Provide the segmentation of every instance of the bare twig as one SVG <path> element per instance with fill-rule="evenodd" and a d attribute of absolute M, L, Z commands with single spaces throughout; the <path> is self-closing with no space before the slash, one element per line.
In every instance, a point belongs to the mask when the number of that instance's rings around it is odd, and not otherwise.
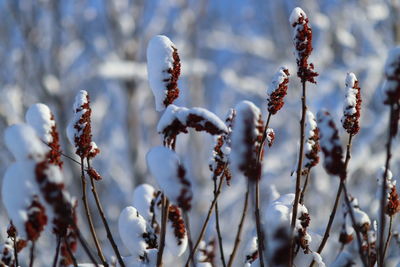
<path fill-rule="evenodd" d="M 185 210 L 183 213 L 183 214 L 186 226 L 187 233 L 188 237 L 189 251 L 191 251 L 193 250 L 193 246 L 192 237 L 190 229 L 190 222 L 188 214 Z M 196 263 L 193 258 L 193 256 L 192 254 L 191 261 L 193 266 L 196 267 Z"/>
<path fill-rule="evenodd" d="M 103 253 L 97 237 L 97 235 L 94 228 L 92 217 L 91 215 L 87 197 L 86 190 L 86 180 L 84 170 L 84 162 L 82 157 L 81 160 L 81 172 L 82 192 L 82 200 L 84 204 L 85 212 L 88 222 L 91 234 L 93 239 L 100 259 L 103 264 L 103 265 L 108 266 Z"/>
<path fill-rule="evenodd" d="M 75 223 L 72 223 L 74 231 L 80 242 L 80 243 L 84 249 L 84 250 L 92 262 L 96 267 L 99 267 L 98 263 L 97 263 L 95 258 L 90 250 L 88 245 L 86 241 L 82 236 L 80 232 Z"/>
<path fill-rule="evenodd" d="M 53 265 L 51 266 L 55 267 L 57 266 L 59 254 L 61 242 L 61 240 L 60 236 L 57 236 L 57 242 L 55 254 L 53 262 Z"/>
<path fill-rule="evenodd" d="M 226 265 L 223 247 L 223 242 L 220 227 L 219 218 L 219 214 L 218 203 L 216 200 L 215 207 L 216 226 L 216 230 L 218 238 L 220 254 L 221 260 L 223 267 L 226 267 Z M 214 198 L 217 193 L 217 177 L 215 177 L 213 178 L 214 186 Z M 220 178 L 222 181 L 224 177 L 224 174 L 222 174 Z"/>
<path fill-rule="evenodd" d="M 308 168 L 306 178 L 304 182 L 303 187 L 301 191 L 299 202 L 300 204 L 304 204 L 304 197 L 307 187 L 310 176 L 311 168 Z"/>
<path fill-rule="evenodd" d="M 35 241 L 33 241 L 31 242 L 30 255 L 30 260 L 29 267 L 33 267 L 35 256 L 34 258 L 35 246 Z"/>
<path fill-rule="evenodd" d="M 165 237 L 167 229 L 167 224 L 169 209 L 169 201 L 165 195 L 163 193 L 162 198 L 162 220 L 160 237 L 160 241 L 159 248 L 157 256 L 157 267 L 161 267 L 162 265 L 162 259 L 165 246 Z"/>
<path fill-rule="evenodd" d="M 63 241 L 69 255 L 69 256 L 71 259 L 73 263 L 74 267 L 78 267 L 78 264 L 76 259 L 72 252 L 70 247 L 66 239 L 64 238 L 63 237 Z"/>
<path fill-rule="evenodd" d="M 385 257 L 386 253 L 389 246 L 390 241 L 392 237 L 392 231 L 393 217 L 395 215 L 392 215 L 391 217 L 390 215 L 389 228 L 387 238 L 385 244 L 384 250 L 382 256 L 383 254 L 383 260 Z"/>
<path fill-rule="evenodd" d="M 125 267 L 124 261 L 123 260 L 118 249 L 117 245 L 114 240 L 113 236 L 110 229 L 99 197 L 97 191 L 95 182 L 93 178 L 94 177 L 90 177 L 91 185 L 91 190 L 95 200 L 95 202 L 101 218 L 106 231 L 108 240 L 109 240 L 114 251 L 117 257 L 117 259 L 121 267 Z M 87 163 L 88 169 L 91 169 L 91 166 L 90 161 L 87 157 Z"/>
<path fill-rule="evenodd" d="M 245 192 L 244 204 L 242 214 L 238 228 L 237 232 L 233 249 L 228 262 L 228 267 L 231 267 L 234 261 L 235 255 L 236 257 L 237 250 L 241 241 L 241 234 L 245 220 L 248 207 L 248 203 L 250 187 L 250 185 L 248 182 L 246 193 Z"/>
<path fill-rule="evenodd" d="M 17 245 L 16 236 L 15 236 L 11 239 L 13 240 L 14 254 L 15 262 L 15 266 L 17 267 L 19 266 L 18 253 Z"/>

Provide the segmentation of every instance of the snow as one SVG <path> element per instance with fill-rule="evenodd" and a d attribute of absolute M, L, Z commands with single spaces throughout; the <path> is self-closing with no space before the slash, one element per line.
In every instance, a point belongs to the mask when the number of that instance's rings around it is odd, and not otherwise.
<path fill-rule="evenodd" d="M 233 128 L 231 136 L 231 151 L 230 155 L 231 165 L 232 169 L 236 171 L 240 171 L 240 166 L 248 160 L 246 155 L 249 144 L 244 144 L 246 138 L 250 138 L 254 141 L 260 133 L 257 128 L 258 122 L 261 115 L 260 109 L 253 103 L 249 101 L 243 101 L 235 106 L 236 113 L 236 117 L 233 124 Z M 246 131 L 250 125 L 251 132 Z"/>
<path fill-rule="evenodd" d="M 30 206 L 34 195 L 40 196 L 40 192 L 35 181 L 35 171 L 36 163 L 31 160 L 22 160 L 12 164 L 12 165 L 8 167 L 3 178 L 1 196 L 2 194 L 2 200 L 8 215 L 17 229 L 20 237 L 21 238 L 26 240 L 25 223 L 28 219 L 27 209 Z"/>
<path fill-rule="evenodd" d="M 155 190 L 152 185 L 146 184 L 141 184 L 135 188 L 133 195 L 133 199 L 132 203 L 136 208 L 141 215 L 147 220 L 145 221 L 150 221 L 152 218 L 153 214 L 150 210 L 151 203 L 154 198 Z"/>
<path fill-rule="evenodd" d="M 148 78 L 150 86 L 155 98 L 156 108 L 157 111 L 163 111 L 165 108 L 164 101 L 167 95 L 167 89 L 166 87 L 167 83 L 163 80 L 169 80 L 170 75 L 167 71 L 168 69 L 172 69 L 174 60 L 173 57 L 174 48 L 177 48 L 172 41 L 167 37 L 163 35 L 155 35 L 150 41 L 147 48 L 147 66 Z"/>
<path fill-rule="evenodd" d="M 321 255 L 316 252 L 312 252 L 313 257 L 315 261 L 318 265 L 318 267 L 324 267 L 326 266 L 322 259 Z"/>
<path fill-rule="evenodd" d="M 176 257 L 180 257 L 186 250 L 188 246 L 188 240 L 187 233 L 185 233 L 185 236 L 181 239 L 179 239 L 175 236 L 174 231 L 173 223 L 169 219 L 167 224 L 168 226 L 165 239 L 166 238 L 165 242 L 166 248 L 170 254 Z"/>
<path fill-rule="evenodd" d="M 81 118 L 88 110 L 82 107 L 86 104 L 88 103 L 88 95 L 87 91 L 83 90 L 80 90 L 77 94 L 73 105 L 73 109 L 74 115 L 67 127 L 67 136 L 70 143 L 75 147 L 76 147 L 75 141 L 75 137 L 80 137 L 86 124 L 86 122 L 79 122 Z M 80 126 L 81 130 L 79 131 L 74 127 L 78 124 Z"/>
<path fill-rule="evenodd" d="M 23 123 L 19 124 L 15 124 L 7 128 L 4 135 L 5 143 L 8 149 L 13 155 L 17 160 L 23 160 L 31 158 L 38 160 L 43 159 L 46 152 L 46 147 L 39 139 L 36 134 L 34 129 L 26 124 Z"/>
<path fill-rule="evenodd" d="M 363 211 L 358 207 L 358 203 L 357 199 L 353 199 L 351 203 L 353 210 L 353 211 L 355 222 L 358 227 L 362 227 L 365 224 L 371 225 L 371 221 L 368 215 L 368 214 Z M 347 222 L 347 224 L 352 225 L 352 222 L 351 217 L 349 214 L 346 218 Z"/>
<path fill-rule="evenodd" d="M 31 106 L 27 111 L 25 117 L 26 122 L 32 127 L 34 128 L 39 138 L 43 141 L 48 144 L 52 142 L 53 138 L 51 134 L 52 129 L 55 125 L 54 119 L 52 119 L 52 115 L 51 111 L 47 105 L 40 103 L 38 103 Z"/>
<path fill-rule="evenodd" d="M 118 220 L 118 227 L 120 236 L 123 243 L 132 255 L 138 259 L 145 254 L 147 245 L 143 237 L 146 232 L 146 221 L 138 212 L 134 207 L 129 206 L 124 209 L 121 213 Z"/>
<path fill-rule="evenodd" d="M 190 185 L 183 183 L 179 176 L 178 170 L 181 165 L 178 155 L 173 151 L 165 147 L 161 146 L 157 146 L 152 148 L 147 154 L 146 159 L 149 171 L 156 180 L 159 186 L 171 202 L 181 207 L 181 200 L 182 194 L 186 197 L 191 197 L 192 193 L 191 190 Z"/>
<path fill-rule="evenodd" d="M 300 17 L 304 17 L 305 20 L 307 17 L 306 13 L 299 7 L 297 7 L 293 9 L 289 18 L 289 21 L 291 25 L 293 25 L 298 22 L 298 21 Z"/>
<path fill-rule="evenodd" d="M 345 98 L 343 110 L 344 115 L 342 119 L 343 120 L 344 120 L 346 116 L 350 116 L 355 114 L 356 112 L 357 96 L 358 90 L 354 88 L 357 79 L 354 73 L 347 73 L 346 80 L 345 79 L 346 89 Z"/>
<path fill-rule="evenodd" d="M 286 80 L 284 79 L 288 79 L 290 77 L 283 71 L 289 69 L 285 66 L 283 66 L 279 68 L 279 69 L 274 75 L 272 79 L 271 83 L 267 91 L 267 95 L 269 100 L 270 95 L 279 88 L 280 84 L 281 84 Z"/>

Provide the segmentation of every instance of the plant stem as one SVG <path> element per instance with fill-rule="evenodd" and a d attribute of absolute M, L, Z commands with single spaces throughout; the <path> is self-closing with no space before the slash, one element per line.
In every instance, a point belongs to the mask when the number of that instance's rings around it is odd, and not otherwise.
<path fill-rule="evenodd" d="M 382 179 L 383 179 L 381 192 L 381 196 L 380 219 L 380 224 L 379 247 L 379 262 L 380 262 L 379 266 L 383 266 L 384 262 L 384 238 L 386 218 L 385 214 L 386 200 L 386 195 L 387 179 L 386 179 L 390 166 L 391 152 L 392 136 L 391 127 L 391 123 L 394 118 L 393 114 L 394 110 L 393 104 L 391 105 L 390 106 L 390 113 L 388 131 L 388 140 L 386 146 L 386 157 L 385 170 Z"/>
<path fill-rule="evenodd" d="M 11 239 L 13 239 L 14 253 L 15 262 L 15 266 L 17 267 L 19 266 L 18 255 L 17 243 L 16 238 L 17 238 L 16 235 Z"/>
<path fill-rule="evenodd" d="M 385 258 L 386 253 L 389 246 L 390 241 L 392 236 L 392 228 L 393 220 L 393 216 L 390 216 L 389 226 L 388 235 L 386 240 L 384 249 L 383 254 L 383 258 Z"/>
<path fill-rule="evenodd" d="M 60 236 L 57 236 L 57 241 L 56 250 L 53 262 L 53 265 L 51 266 L 56 267 L 58 262 L 59 252 L 60 248 L 61 240 Z"/>
<path fill-rule="evenodd" d="M 344 184 L 344 182 L 340 182 L 340 184 L 337 192 L 336 197 L 332 211 L 330 215 L 329 219 L 323 238 L 317 251 L 320 254 L 324 248 L 328 239 L 330 235 L 330 231 L 334 220 L 337 209 L 341 194 L 343 190 Z M 347 169 L 349 162 L 351 158 L 351 147 L 353 134 L 350 134 L 348 140 L 346 152 L 345 163 L 345 167 L 346 177 L 347 179 Z M 312 267 L 315 262 L 314 259 L 309 266 Z"/>
<path fill-rule="evenodd" d="M 72 252 L 70 247 L 66 239 L 64 238 L 63 237 L 64 244 L 71 259 L 73 263 L 74 267 L 78 267 L 78 264 L 76 259 Z"/>
<path fill-rule="evenodd" d="M 198 238 L 195 244 L 194 245 L 193 249 L 190 253 L 189 257 L 186 262 L 185 266 L 188 267 L 191 257 L 193 257 L 203 237 L 209 221 L 211 217 L 212 213 L 218 198 L 221 192 L 222 185 L 223 183 L 223 179 L 221 179 L 218 185 L 217 192 L 212 201 L 205 220 L 202 227 Z"/>
<path fill-rule="evenodd" d="M 297 217 L 297 213 L 300 194 L 300 190 L 301 175 L 302 171 L 304 146 L 305 132 L 305 117 L 307 109 L 306 102 L 306 80 L 302 80 L 302 113 L 300 123 L 300 141 L 299 156 L 297 169 L 296 176 L 296 183 L 295 196 L 291 221 L 291 241 L 289 259 L 289 266 L 292 267 L 293 263 L 294 236 L 293 235 L 296 221 Z"/>
<path fill-rule="evenodd" d="M 219 218 L 219 214 L 218 203 L 216 200 L 215 207 L 216 226 L 216 230 L 218 238 L 219 247 L 221 260 L 223 267 L 226 267 L 226 265 L 223 247 L 223 242 L 220 227 Z M 216 196 L 217 192 L 217 177 L 215 177 L 213 178 L 214 186 L 214 197 Z M 220 178 L 222 181 L 224 177 L 224 176 L 223 172 Z"/>
<path fill-rule="evenodd" d="M 305 181 L 303 185 L 303 188 L 301 192 L 299 202 L 300 204 L 304 204 L 304 197 L 306 189 L 308 184 L 309 178 L 310 176 L 311 168 L 308 168 L 306 177 Z"/>
<path fill-rule="evenodd" d="M 125 267 L 125 265 L 121 256 L 110 229 L 99 197 L 97 191 L 94 179 L 90 176 L 91 186 L 91 190 L 95 200 L 95 202 L 101 218 L 106 231 L 108 240 L 109 240 L 114 251 L 116 255 L 118 261 L 121 266 L 121 267 Z M 91 169 L 91 166 L 90 161 L 87 157 L 87 163 L 88 169 Z"/>
<path fill-rule="evenodd" d="M 31 243 L 30 254 L 30 260 L 29 267 L 33 267 L 34 261 L 35 257 L 34 259 L 35 242 L 36 241 L 32 241 Z"/>
<path fill-rule="evenodd" d="M 187 233 L 188 237 L 189 251 L 192 251 L 193 249 L 193 245 L 191 233 L 190 228 L 190 223 L 188 213 L 185 211 L 183 214 L 186 226 Z M 191 261 L 193 266 L 196 267 L 196 263 L 193 258 L 193 256 L 192 254 Z"/>
<path fill-rule="evenodd" d="M 87 243 L 83 237 L 82 236 L 77 226 L 73 221 L 72 223 L 74 231 L 86 253 L 92 262 L 96 267 L 99 267 L 98 263 L 96 262 L 95 258 L 91 252 Z"/>
<path fill-rule="evenodd" d="M 100 245 L 95 231 L 89 206 L 86 191 L 86 180 L 84 170 L 84 160 L 85 159 L 81 158 L 81 172 L 82 192 L 82 200 L 84 204 L 85 212 L 88 222 L 91 233 L 93 239 L 100 259 L 103 264 L 103 265 L 108 266 L 104 256 Z"/>
<path fill-rule="evenodd" d="M 250 183 L 248 181 L 247 189 L 245 194 L 244 203 L 242 214 L 238 228 L 235 240 L 234 247 L 229 259 L 227 267 L 231 267 L 234 261 L 241 239 L 241 234 L 244 224 L 247 211 L 248 207 L 248 203 L 250 187 Z"/>
<path fill-rule="evenodd" d="M 161 267 L 162 265 L 162 259 L 165 246 L 165 237 L 167 229 L 167 224 L 169 209 L 169 201 L 165 195 L 163 193 L 162 198 L 162 220 L 160 237 L 160 241 L 159 248 L 157 256 L 157 267 Z"/>

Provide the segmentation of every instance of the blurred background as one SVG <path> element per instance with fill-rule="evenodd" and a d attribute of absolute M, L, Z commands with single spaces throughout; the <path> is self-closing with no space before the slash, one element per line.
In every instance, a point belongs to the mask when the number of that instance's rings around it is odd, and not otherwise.
<path fill-rule="evenodd" d="M 1 0 L 0 5 L 0 180 L 13 158 L 4 146 L 3 132 L 8 125 L 24 121 L 25 110 L 33 103 L 40 102 L 49 105 L 55 115 L 65 153 L 72 155 L 72 149 L 65 139 L 65 128 L 72 115 L 72 102 L 77 91 L 83 89 L 89 91 L 93 112 L 92 123 L 93 137 L 102 152 L 93 163 L 104 178 L 98 184 L 102 201 L 124 255 L 128 254 L 120 242 L 116 222 L 121 210 L 132 203 L 132 194 L 135 186 L 145 182 L 156 186 L 154 179 L 148 173 L 144 158 L 150 147 L 162 144 L 162 137 L 156 133 L 156 125 L 161 114 L 155 111 L 154 100 L 147 81 L 146 64 L 146 47 L 150 38 L 157 34 L 167 35 L 176 45 L 182 61 L 182 75 L 178 85 L 182 93 L 175 104 L 190 107 L 198 106 L 208 108 L 223 119 L 231 106 L 244 99 L 253 101 L 266 113 L 266 90 L 275 71 L 282 65 L 287 65 L 292 75 L 283 111 L 272 117 L 270 127 L 275 129 L 276 139 L 274 146 L 266 151 L 262 182 L 263 208 L 267 206 L 274 185 L 280 194 L 294 192 L 294 179 L 289 175 L 295 166 L 300 114 L 300 90 L 292 44 L 292 30 L 288 20 L 291 10 L 297 6 L 302 7 L 309 17 L 313 32 L 313 53 L 311 59 L 319 75 L 316 85 L 308 85 L 308 107 L 315 113 L 322 108 L 328 109 L 334 116 L 339 127 L 342 114 L 346 73 L 350 71 L 356 73 L 361 86 L 363 102 L 362 106 L 361 131 L 353 140 L 353 157 L 350 163 L 349 189 L 351 194 L 359 199 L 360 206 L 374 219 L 378 218 L 375 194 L 377 188 L 376 174 L 385 159 L 384 149 L 389 108 L 383 105 L 380 90 L 384 80 L 383 70 L 388 50 L 400 43 L 400 0 L 315 0 L 303 1 L 287 0 L 273 1 L 251 0 L 82 0 L 68 1 L 46 0 Z M 194 207 L 191 216 L 193 236 L 197 235 L 212 197 L 212 183 L 208 163 L 214 142 L 213 137 L 193 132 L 188 135 L 179 136 L 177 150 L 188 167 L 195 191 Z M 311 215 L 311 230 L 319 235 L 324 230 L 339 182 L 336 177 L 329 177 L 320 165 L 313 170 L 310 189 L 305 202 Z M 240 215 L 246 185 L 243 177 L 234 174 L 231 186 L 224 187 L 220 202 L 225 255 L 229 256 Z M 79 199 L 80 189 L 78 166 L 66 158 L 64 172 L 69 191 Z M 328 264 L 336 257 L 339 246 L 337 240 L 342 218 L 340 209 L 335 221 L 334 232 L 323 255 Z M 399 143 L 394 141 L 392 168 L 395 179 L 399 174 Z M 7 215 L 0 202 L 0 242 L 6 237 Z M 244 234 L 243 245 L 254 235 L 253 215 L 249 213 Z M 55 237 L 46 234 L 39 243 L 38 251 L 53 248 Z M 99 234 L 108 255 L 113 255 L 99 219 L 97 223 Z M 213 218 L 205 238 L 210 239 L 215 237 Z M 38 258 L 45 267 L 48 253 L 39 253 Z M 347 143 L 347 136 L 340 126 L 343 144 Z M 239 267 L 245 259 L 239 253 L 237 261 Z M 395 251 L 389 251 L 389 257 L 397 261 Z M 82 227 L 86 224 L 85 218 L 81 217 Z"/>

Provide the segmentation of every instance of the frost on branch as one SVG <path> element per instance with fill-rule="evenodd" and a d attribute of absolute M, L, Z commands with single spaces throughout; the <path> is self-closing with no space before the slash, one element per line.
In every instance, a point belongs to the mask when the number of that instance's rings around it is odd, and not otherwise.
<path fill-rule="evenodd" d="M 280 197 L 268 205 L 267 209 L 264 216 L 266 237 L 268 237 L 268 254 L 271 259 L 271 266 L 288 266 L 288 262 L 289 258 L 287 256 L 290 250 L 290 223 L 292 214 L 292 210 L 294 198 L 294 194 L 287 194 Z M 311 241 L 311 237 L 307 231 L 310 221 L 310 219 L 307 208 L 303 205 L 299 203 L 298 208 L 298 214 L 296 220 L 294 234 L 295 232 L 295 242 L 306 254 L 310 252 L 309 245 Z"/>
<path fill-rule="evenodd" d="M 212 135 L 218 135 L 223 134 L 228 132 L 227 128 L 224 122 L 217 116 L 213 113 L 203 108 L 193 108 L 189 109 L 184 107 L 180 107 L 173 105 L 169 105 L 160 119 L 157 128 L 157 132 L 164 135 L 164 144 L 174 148 L 175 144 L 176 136 L 181 133 L 188 133 L 188 128 L 192 128 L 198 131 L 204 131 Z"/>
<path fill-rule="evenodd" d="M 167 224 L 168 226 L 166 234 L 166 247 L 171 254 L 177 257 L 181 256 L 185 251 L 187 247 L 188 242 L 185 224 L 180 210 L 177 206 L 173 205 L 169 206 L 168 220 Z"/>
<path fill-rule="evenodd" d="M 289 76 L 290 76 L 288 68 L 284 67 L 280 67 L 280 68 L 275 74 L 273 78 L 270 86 L 267 92 L 267 96 L 268 110 L 271 114 L 275 114 L 283 107 L 284 103 L 284 97 L 286 96 L 288 87 L 289 80 Z"/>
<path fill-rule="evenodd" d="M 400 47 L 396 47 L 389 51 L 389 54 L 385 66 L 385 71 L 386 81 L 383 88 L 384 94 L 384 103 L 388 105 L 392 105 L 400 102 Z"/>
<path fill-rule="evenodd" d="M 70 142 L 75 148 L 75 152 L 79 157 L 84 158 L 92 158 L 96 156 L 100 151 L 97 146 L 92 140 L 91 125 L 91 112 L 89 95 L 86 90 L 82 90 L 77 93 L 73 107 L 74 115 L 70 123 L 67 128 L 67 136 Z"/>
<path fill-rule="evenodd" d="M 261 147 L 261 143 L 263 132 L 263 124 L 260 111 L 251 101 L 242 101 L 235 108 L 237 113 L 233 125 L 231 140 L 231 151 L 230 155 L 231 165 L 233 170 L 242 172 L 246 177 L 252 180 L 258 179 L 260 176 L 261 168 L 261 164 L 257 162 L 257 153 Z"/>
<path fill-rule="evenodd" d="M 305 129 L 306 127 L 305 136 L 305 151 L 304 166 L 307 170 L 315 166 L 319 163 L 319 156 L 318 154 L 320 150 L 319 137 L 319 129 L 318 129 L 316 120 L 312 112 L 307 110 L 306 114 Z"/>
<path fill-rule="evenodd" d="M 119 217 L 118 224 L 119 233 L 122 241 L 126 248 L 128 249 L 132 256 L 136 261 L 145 262 L 149 262 L 148 254 L 148 250 L 157 248 L 157 237 L 153 234 L 147 230 L 147 226 L 146 221 L 139 213 L 134 207 L 129 206 L 124 209 L 121 213 Z"/>
<path fill-rule="evenodd" d="M 47 157 L 50 163 L 62 167 L 61 152 L 61 148 L 59 142 L 59 135 L 57 130 L 55 121 L 54 116 L 48 106 L 44 104 L 38 103 L 31 106 L 26 113 L 25 118 L 27 123 L 35 130 L 38 137 L 49 147 L 49 151 Z"/>
<path fill-rule="evenodd" d="M 293 33 L 293 41 L 295 48 L 294 52 L 296 57 L 296 61 L 298 68 L 297 74 L 302 82 L 307 82 L 316 83 L 314 78 L 319 75 L 314 70 L 314 66 L 312 63 L 308 64 L 308 59 L 313 49 L 312 46 L 312 31 L 309 25 L 309 21 L 306 14 L 300 7 L 296 7 L 292 12 L 289 19 L 290 24 L 294 28 Z"/>
<path fill-rule="evenodd" d="M 343 159 L 343 153 L 339 138 L 338 131 L 334 122 L 329 112 L 325 111 L 321 111 L 317 113 L 317 118 L 320 131 L 320 140 L 321 148 L 325 158 L 324 162 L 324 166 L 327 172 L 332 175 L 338 175 L 341 179 L 345 179 L 346 174 Z"/>
<path fill-rule="evenodd" d="M 341 120 L 344 129 L 350 134 L 354 135 L 358 133 L 360 129 L 360 125 L 359 122 L 361 113 L 361 102 L 362 104 L 360 89 L 357 78 L 354 73 L 347 73 L 345 82 L 346 86 L 346 91 L 344 104 L 343 111 L 343 116 Z"/>
<path fill-rule="evenodd" d="M 147 48 L 147 67 L 149 83 L 155 98 L 156 108 L 157 111 L 162 111 L 169 105 L 173 103 L 175 99 L 179 97 L 178 81 L 181 70 L 181 64 L 177 49 L 173 42 L 168 37 L 161 35 L 155 35 L 150 41 Z"/>
<path fill-rule="evenodd" d="M 231 140 L 232 126 L 234 119 L 236 115 L 236 111 L 234 109 L 230 109 L 225 121 L 227 128 L 227 133 L 222 134 L 216 138 L 216 144 L 214 147 L 212 156 L 209 163 L 209 168 L 213 173 L 213 179 L 215 179 L 222 174 L 223 174 L 226 180 L 229 185 L 231 178 L 231 173 L 228 167 L 229 160 L 229 156 L 231 149 Z"/>
<path fill-rule="evenodd" d="M 146 156 L 147 164 L 150 172 L 156 179 L 162 191 L 168 198 L 172 202 L 185 211 L 190 210 L 192 197 L 191 183 L 186 176 L 186 171 L 180 161 L 177 154 L 173 151 L 165 147 L 158 146 L 151 149 Z"/>

